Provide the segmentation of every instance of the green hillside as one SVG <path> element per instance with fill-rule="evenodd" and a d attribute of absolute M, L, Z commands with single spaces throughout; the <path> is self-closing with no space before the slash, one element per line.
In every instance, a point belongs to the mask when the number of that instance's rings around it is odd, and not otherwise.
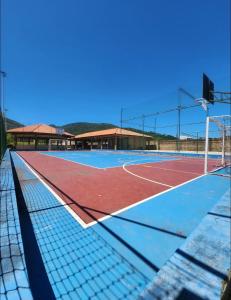
<path fill-rule="evenodd" d="M 117 127 L 116 126 L 112 124 L 106 123 L 93 123 L 83 122 L 79 122 L 77 123 L 73 123 L 67 124 L 62 126 L 65 130 L 66 131 L 75 135 L 76 135 L 92 131 L 103 130 L 113 128 Z"/>
<path fill-rule="evenodd" d="M 107 129 L 118 127 L 114 125 L 109 123 L 93 123 L 81 122 L 77 122 L 79 123 L 74 123 L 68 124 L 61 126 L 63 128 L 68 132 L 73 134 L 76 135 L 88 132 Z M 152 136 L 155 138 L 160 139 L 175 139 L 175 137 L 170 135 L 166 135 L 157 133 L 154 133 L 149 131 L 145 131 L 144 134 Z M 140 130 L 132 128 L 123 128 L 130 130 L 143 134 L 144 133 Z"/>
<path fill-rule="evenodd" d="M 50 126 L 63 128 L 64 130 L 72 134 L 76 135 L 88 132 L 100 130 L 103 130 L 118 127 L 114 125 L 109 123 L 97 123 L 81 122 L 77 122 L 75 123 L 71 123 L 60 126 L 58 126 L 54 124 L 49 124 Z M 149 131 L 145 131 L 144 134 L 152 136 L 157 139 L 175 139 L 175 137 L 174 136 L 155 133 Z M 7 129 L 11 129 L 24 126 L 24 125 L 18 122 L 11 119 L 7 119 Z M 140 130 L 132 128 L 124 128 L 126 129 L 134 131 L 142 134 L 143 132 Z"/>
<path fill-rule="evenodd" d="M 161 140 L 165 139 L 168 140 L 175 139 L 177 138 L 171 135 L 167 135 L 158 133 L 156 133 L 149 131 L 144 131 L 144 134 L 152 136 L 153 138 L 158 139 L 163 139 Z M 143 131 L 141 130 L 136 129 L 132 128 L 124 128 L 126 129 L 134 131 L 138 133 L 139 133 L 143 134 Z"/>
<path fill-rule="evenodd" d="M 11 129 L 13 129 L 19 127 L 23 127 L 24 125 L 14 120 L 7 118 L 6 119 L 6 125 L 8 130 Z"/>

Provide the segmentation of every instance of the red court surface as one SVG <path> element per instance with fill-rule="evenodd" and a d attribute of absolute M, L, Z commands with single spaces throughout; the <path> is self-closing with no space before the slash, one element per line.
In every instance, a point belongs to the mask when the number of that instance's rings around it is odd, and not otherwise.
<path fill-rule="evenodd" d="M 106 216 L 117 212 L 150 197 L 203 175 L 203 168 L 204 160 L 196 158 L 184 158 L 172 161 L 149 163 L 104 169 L 98 169 L 94 168 L 51 156 L 46 156 L 36 152 L 17 152 L 30 167 L 34 169 L 41 179 L 43 179 L 82 220 L 85 224 L 89 224 L 94 221 Z M 215 164 L 213 160 L 209 160 L 209 169 L 215 168 Z"/>

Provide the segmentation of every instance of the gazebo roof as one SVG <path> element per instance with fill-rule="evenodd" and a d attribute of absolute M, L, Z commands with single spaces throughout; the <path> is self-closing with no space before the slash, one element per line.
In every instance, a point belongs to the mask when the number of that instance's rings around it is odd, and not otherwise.
<path fill-rule="evenodd" d="M 73 137 L 74 135 L 64 131 L 60 131 L 60 129 L 44 124 L 33 124 L 35 125 L 31 125 L 17 128 L 11 129 L 6 132 L 16 134 L 20 134 L 27 133 L 40 135 L 39 134 L 53 135 L 57 136 L 58 135 L 69 137 Z"/>
<path fill-rule="evenodd" d="M 81 134 L 75 136 L 75 139 L 87 138 L 99 136 L 114 136 L 112 135 L 125 136 L 141 137 L 145 137 L 152 138 L 152 137 L 148 135 L 144 135 L 140 133 L 135 132 L 130 130 L 118 128 L 114 128 L 110 129 L 102 130 L 98 131 L 94 131 Z"/>

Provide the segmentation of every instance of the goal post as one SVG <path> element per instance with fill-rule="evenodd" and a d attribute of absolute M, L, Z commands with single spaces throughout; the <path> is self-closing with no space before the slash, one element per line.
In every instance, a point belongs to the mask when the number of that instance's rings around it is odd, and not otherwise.
<path fill-rule="evenodd" d="M 220 116 L 211 116 L 207 117 L 206 121 L 205 140 L 205 152 L 204 169 L 204 173 L 207 174 L 223 168 L 227 168 L 229 174 L 230 173 L 231 159 L 231 115 L 222 115 Z M 213 166 L 210 166 L 209 162 L 210 158 L 213 163 Z"/>
<path fill-rule="evenodd" d="M 48 151 L 57 150 L 66 150 L 67 148 L 67 141 L 62 139 L 49 139 L 48 146 Z"/>

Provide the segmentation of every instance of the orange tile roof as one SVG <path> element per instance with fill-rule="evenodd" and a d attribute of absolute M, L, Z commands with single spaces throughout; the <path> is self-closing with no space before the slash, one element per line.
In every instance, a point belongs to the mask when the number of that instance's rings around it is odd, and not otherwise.
<path fill-rule="evenodd" d="M 27 126 L 11 129 L 6 132 L 11 133 L 29 133 L 44 134 L 59 135 L 58 131 L 57 133 L 57 128 L 55 128 L 51 126 L 44 124 L 36 124 L 28 126 Z M 72 137 L 73 135 L 69 133 L 64 131 L 62 134 L 63 136 L 67 136 Z"/>
<path fill-rule="evenodd" d="M 85 138 L 89 137 L 102 136 L 119 135 L 128 136 L 132 136 L 143 137 L 143 136 L 147 137 L 152 138 L 151 136 L 147 135 L 143 135 L 143 134 L 128 130 L 119 128 L 111 128 L 113 129 L 109 129 L 97 131 L 88 132 L 83 134 L 77 135 L 74 137 L 77 139 Z"/>

